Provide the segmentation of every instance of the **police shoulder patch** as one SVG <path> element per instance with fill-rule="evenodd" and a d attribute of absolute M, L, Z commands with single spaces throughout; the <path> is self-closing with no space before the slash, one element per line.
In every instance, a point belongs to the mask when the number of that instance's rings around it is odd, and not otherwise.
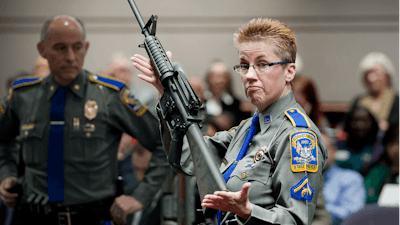
<path fill-rule="evenodd" d="M 309 183 L 308 179 L 308 175 L 306 174 L 304 178 L 301 181 L 291 188 L 291 197 L 298 200 L 303 201 L 311 201 L 313 197 L 314 192 Z"/>
<path fill-rule="evenodd" d="M 134 96 L 131 92 L 129 88 L 125 88 L 120 94 L 120 99 L 123 103 L 126 106 L 137 116 L 141 116 L 148 110 L 148 106 L 141 104 L 141 102 L 137 99 Z"/>
<path fill-rule="evenodd" d="M 14 89 L 10 88 L 7 96 L 2 99 L 0 103 L 0 112 L 4 115 L 7 110 L 13 93 L 13 90 Z"/>
<path fill-rule="evenodd" d="M 311 127 L 309 122 L 307 118 L 299 109 L 295 108 L 289 108 L 289 109 L 285 111 L 285 114 L 289 119 L 292 123 L 294 127 L 302 127 L 309 128 Z"/>
<path fill-rule="evenodd" d="M 293 132 L 290 136 L 290 150 L 291 160 L 290 158 L 291 170 L 294 172 L 300 172 L 304 171 L 313 172 L 318 172 L 318 146 L 317 137 L 315 133 L 311 131 L 307 130 L 300 130 Z"/>
<path fill-rule="evenodd" d="M 28 86 L 42 82 L 44 80 L 44 76 L 39 77 L 35 76 L 28 76 L 26 77 L 22 77 L 15 80 L 12 85 L 12 88 L 15 89 L 26 86 Z"/>
<path fill-rule="evenodd" d="M 102 74 L 91 74 L 89 78 L 91 81 L 102 85 L 113 89 L 117 91 L 120 91 L 126 84 L 121 80 L 114 77 Z"/>

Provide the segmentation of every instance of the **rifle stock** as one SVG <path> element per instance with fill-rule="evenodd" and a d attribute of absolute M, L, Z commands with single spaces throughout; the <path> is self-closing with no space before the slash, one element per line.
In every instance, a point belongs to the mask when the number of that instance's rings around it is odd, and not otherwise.
<path fill-rule="evenodd" d="M 189 143 L 192 158 L 194 163 L 195 173 L 200 194 L 201 201 L 206 194 L 211 194 L 217 191 L 227 191 L 226 184 L 217 166 L 209 152 L 200 129 L 200 123 L 202 120 L 198 113 L 202 104 L 190 85 L 183 70 L 179 68 L 175 69 L 169 60 L 164 49 L 155 34 L 157 20 L 157 16 L 152 16 L 146 24 L 145 24 L 135 3 L 133 0 L 128 0 L 143 33 L 145 37 L 144 44 L 138 47 L 144 47 L 159 77 L 164 88 L 164 93 L 159 103 L 161 110 L 161 114 L 167 123 L 171 137 L 170 148 L 168 152 L 168 160 L 171 166 L 175 169 L 180 168 L 180 162 L 183 138 L 185 134 Z M 212 217 L 216 211 L 208 208 L 205 211 L 205 217 Z"/>

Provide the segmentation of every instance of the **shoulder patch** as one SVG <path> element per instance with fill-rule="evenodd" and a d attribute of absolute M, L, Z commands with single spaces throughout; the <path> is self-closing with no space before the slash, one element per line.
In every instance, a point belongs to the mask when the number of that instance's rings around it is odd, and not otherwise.
<path fill-rule="evenodd" d="M 293 132 L 290 136 L 290 150 L 291 160 L 290 158 L 291 170 L 294 172 L 300 172 L 304 171 L 313 172 L 318 172 L 318 146 L 317 137 L 315 133 L 311 131 L 307 130 L 300 130 Z"/>
<path fill-rule="evenodd" d="M 12 85 L 13 90 L 14 89 L 25 86 L 28 86 L 42 82 L 44 80 L 44 76 L 39 77 L 33 76 L 26 76 L 28 77 L 23 77 L 16 79 Z"/>
<path fill-rule="evenodd" d="M 120 99 L 126 107 L 127 106 L 136 116 L 140 117 L 148 110 L 148 106 L 144 105 L 141 104 L 139 100 L 134 97 L 129 88 L 125 88 L 120 94 Z"/>
<path fill-rule="evenodd" d="M 113 77 L 107 75 L 101 74 L 93 74 L 89 76 L 90 81 L 91 81 L 102 85 L 113 89 L 117 91 L 119 91 L 126 85 L 123 81 Z"/>
<path fill-rule="evenodd" d="M 311 201 L 313 197 L 314 192 L 309 183 L 308 179 L 308 175 L 306 174 L 304 178 L 297 184 L 291 188 L 291 197 L 298 200 L 303 201 Z"/>
<path fill-rule="evenodd" d="M 0 105 L 0 112 L 4 115 L 7 110 L 13 93 L 13 89 L 11 88 L 10 87 L 8 95 L 1 100 Z"/>
<path fill-rule="evenodd" d="M 295 108 L 291 108 L 285 111 L 285 113 L 286 115 L 292 123 L 294 127 L 302 127 L 309 128 L 311 127 L 309 122 L 307 118 L 299 109 Z"/>

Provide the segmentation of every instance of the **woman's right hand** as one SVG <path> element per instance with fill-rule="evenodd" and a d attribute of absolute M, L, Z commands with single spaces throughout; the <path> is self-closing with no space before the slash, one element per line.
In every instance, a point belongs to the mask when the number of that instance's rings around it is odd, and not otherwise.
<path fill-rule="evenodd" d="M 164 90 L 164 88 L 161 82 L 152 65 L 150 59 L 147 58 L 139 54 L 135 54 L 132 58 L 131 56 L 131 61 L 133 61 L 133 66 L 143 73 L 138 75 L 139 78 L 153 85 L 159 92 L 162 97 Z M 172 61 L 172 53 L 168 50 L 166 53 L 170 61 Z"/>

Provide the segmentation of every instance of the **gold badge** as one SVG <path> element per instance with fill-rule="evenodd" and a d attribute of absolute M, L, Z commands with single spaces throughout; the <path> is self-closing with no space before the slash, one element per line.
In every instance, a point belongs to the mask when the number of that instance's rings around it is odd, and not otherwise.
<path fill-rule="evenodd" d="M 35 125 L 35 117 L 31 116 L 27 119 L 27 120 L 25 124 L 22 125 L 22 131 L 26 131 L 34 129 Z"/>
<path fill-rule="evenodd" d="M 255 163 L 261 160 L 264 156 L 264 154 L 267 149 L 266 147 L 263 147 L 257 151 L 254 157 L 253 162 L 254 163 Z"/>
<path fill-rule="evenodd" d="M 84 115 L 88 120 L 92 120 L 97 116 L 98 106 L 96 102 L 96 101 L 89 100 L 85 103 L 84 110 Z"/>
<path fill-rule="evenodd" d="M 263 156 L 267 156 L 269 159 L 272 167 L 276 166 L 275 165 L 275 164 L 272 157 L 270 153 L 270 151 L 268 151 L 268 147 L 264 146 L 262 146 L 256 153 L 254 157 L 253 162 L 256 163 L 260 161 L 265 157 Z"/>
<path fill-rule="evenodd" d="M 73 120 L 73 124 L 74 130 L 79 130 L 80 124 L 79 118 L 78 117 L 74 117 Z"/>
<path fill-rule="evenodd" d="M 86 137 L 89 138 L 90 138 L 92 134 L 95 130 L 95 126 L 96 125 L 92 124 L 87 123 L 84 127 L 84 129 L 83 129 L 86 134 Z"/>
<path fill-rule="evenodd" d="M 95 130 L 95 126 L 96 125 L 87 123 L 84 127 L 84 132 L 94 132 Z"/>
<path fill-rule="evenodd" d="M 33 123 L 29 123 L 31 124 L 25 124 L 22 126 L 22 130 L 25 131 L 32 130 L 35 126 L 35 124 Z"/>

